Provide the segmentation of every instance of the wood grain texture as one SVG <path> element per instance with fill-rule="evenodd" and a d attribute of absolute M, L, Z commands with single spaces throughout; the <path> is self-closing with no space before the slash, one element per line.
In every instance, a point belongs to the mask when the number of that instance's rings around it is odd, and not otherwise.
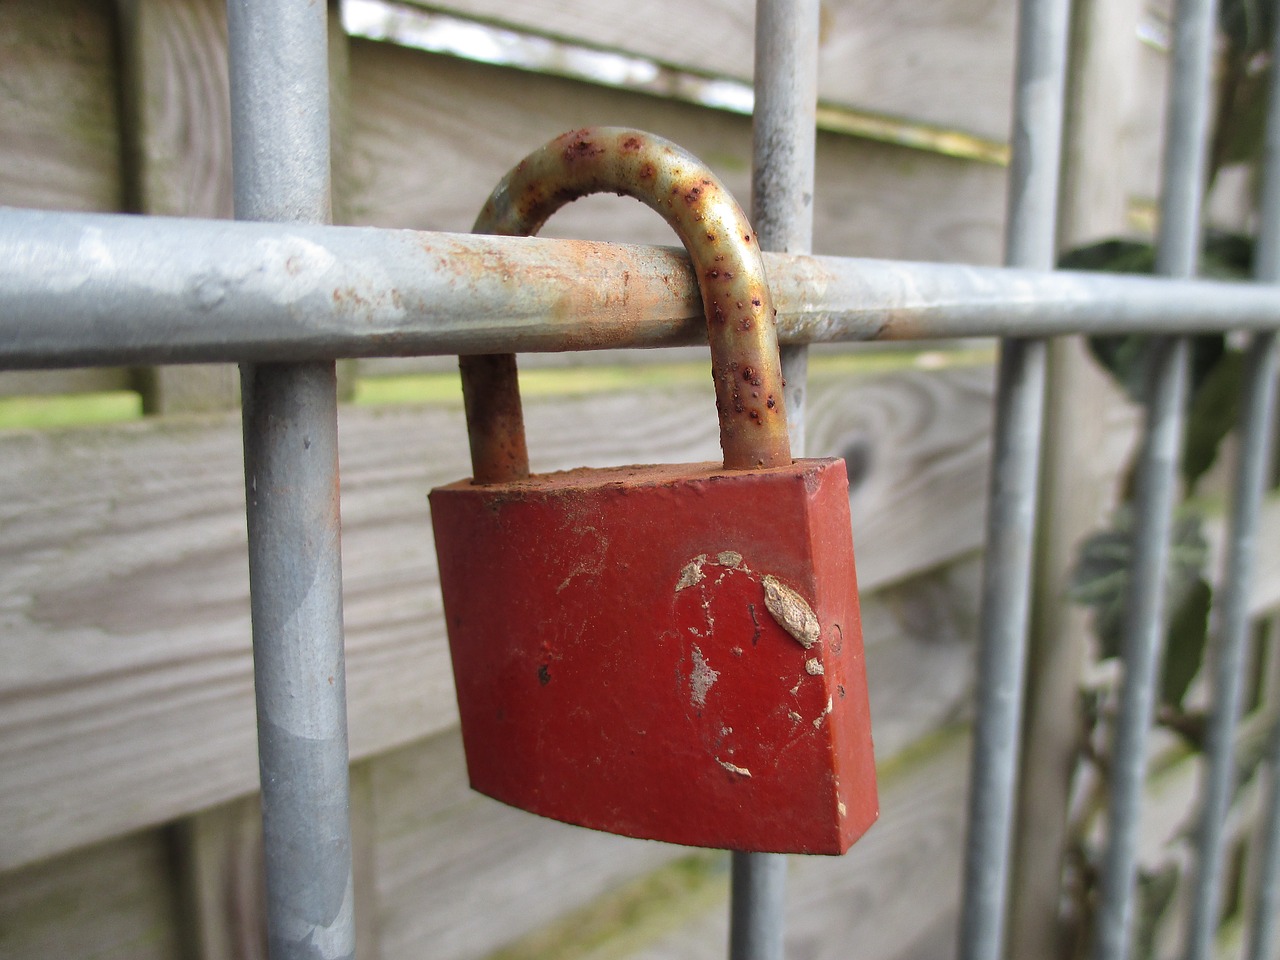
<path fill-rule="evenodd" d="M 0 874 L 0 955 L 9 960 L 75 960 L 175 960 L 181 956 L 180 912 L 170 879 L 168 841 L 164 830 L 155 830 L 113 840 L 18 871 Z"/>
<path fill-rule="evenodd" d="M 127 191 L 138 209 L 158 214 L 228 216 L 231 208 L 224 14 L 217 0 L 139 0 L 125 30 L 129 83 L 128 190 L 118 160 L 121 149 L 115 106 L 120 79 L 111 67 L 110 20 L 92 18 L 93 0 L 60 0 L 49 21 L 57 56 L 47 55 L 27 21 L 42 24 L 35 0 L 13 0 L 0 13 L 18 25 L 12 32 L 15 55 L 4 62 L 1 125 L 16 117 L 12 135 L 0 138 L 0 202 L 55 208 L 118 210 Z M 662 134 L 693 150 L 725 177 L 742 203 L 749 203 L 750 119 L 652 97 L 435 56 L 387 44 L 353 41 L 346 74 L 341 55 L 335 58 L 337 79 L 350 85 L 350 103 L 334 113 L 350 119 L 350 143 L 338 145 L 340 210 L 356 223 L 467 231 L 488 192 L 516 160 L 560 131 L 590 123 L 631 124 Z M 1001 169 L 824 133 L 819 139 L 815 250 L 821 253 L 995 263 L 999 254 L 1005 175 Z M 670 243 L 673 237 L 659 219 L 633 202 L 610 197 L 582 201 L 554 220 L 548 235 Z M 87 17 L 90 26 L 69 29 Z M 86 129 L 70 129 L 87 118 Z"/>
<path fill-rule="evenodd" d="M 159 215 L 228 218 L 233 215 L 233 200 L 225 3 L 214 0 L 131 0 L 122 19 L 126 110 L 132 191 L 138 211 Z"/>
<path fill-rule="evenodd" d="M 265 874 L 262 851 L 261 807 L 257 796 L 233 801 L 186 817 L 171 828 L 177 835 L 178 860 L 176 884 L 184 901 L 184 938 L 190 960 L 263 960 L 267 959 Z"/>
<path fill-rule="evenodd" d="M 105 0 L 7 0 L 0 4 L 0 204 L 63 210 L 106 211 L 119 210 L 122 202 L 116 84 L 110 3 Z"/>
<path fill-rule="evenodd" d="M 819 56 L 819 94 L 824 100 L 866 111 L 973 132 L 1002 140 L 1008 137 L 1013 67 L 1016 4 L 1011 0 L 928 0 L 907 4 L 884 0 L 829 0 L 822 4 Z M 751 82 L 754 59 L 754 5 L 736 0 L 704 0 L 696 5 L 669 0 L 641 4 L 584 0 L 534 0 L 517 4 L 494 0 L 433 0 L 422 5 L 529 31 L 639 55 L 693 72 Z"/>
<path fill-rule="evenodd" d="M 358 224 L 467 232 L 492 187 L 520 158 L 562 131 L 589 124 L 637 126 L 676 141 L 709 164 L 744 206 L 749 203 L 750 119 L 651 97 L 426 54 L 388 44 L 352 40 L 350 53 L 353 124 L 353 193 L 348 212 Z M 982 263 L 996 263 L 1000 255 L 1005 175 L 1002 169 L 825 133 L 818 140 L 814 249 L 816 253 Z M 608 195 L 578 201 L 555 215 L 542 235 L 643 243 L 674 244 L 675 236 L 656 214 L 634 201 Z"/>
<path fill-rule="evenodd" d="M 6 638 L 6 669 L 0 685 L 0 861 L 7 868 L 115 834 L 164 821 L 253 791 L 257 778 L 250 657 L 239 423 L 231 417 L 167 419 L 98 430 L 13 433 L 0 439 L 0 556 L 7 574 L 0 585 L 0 626 Z M 466 475 L 466 444 L 459 410 L 401 408 L 382 410 L 343 409 L 341 423 L 349 714 L 353 756 L 366 757 L 439 731 L 455 722 L 449 665 L 442 632 L 425 493 L 431 486 Z M 842 451 L 856 438 L 868 469 L 852 500 L 864 592 L 973 551 L 980 535 L 977 474 L 990 402 L 986 371 L 946 371 L 812 390 L 813 451 Z M 706 387 L 537 402 L 527 410 L 535 469 L 607 463 L 713 459 L 718 453 L 709 381 Z"/>

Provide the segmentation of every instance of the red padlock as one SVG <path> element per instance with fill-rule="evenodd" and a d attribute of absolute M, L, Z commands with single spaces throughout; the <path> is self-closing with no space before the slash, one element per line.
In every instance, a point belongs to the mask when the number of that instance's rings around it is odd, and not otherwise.
<path fill-rule="evenodd" d="M 561 205 L 589 193 L 607 191 L 633 195 L 669 219 L 689 251 L 700 279 L 708 325 L 725 463 L 621 467 L 529 475 L 513 355 L 461 359 L 474 477 L 433 491 L 430 500 L 468 772 L 475 790 L 514 806 L 562 821 L 631 836 L 747 851 L 842 854 L 875 820 L 878 809 L 844 462 L 837 459 L 791 461 L 774 318 L 757 244 L 748 221 L 723 185 L 698 160 L 667 141 L 632 130 L 597 128 L 566 133 L 522 161 L 494 191 L 476 224 L 476 233 L 531 234 Z"/>

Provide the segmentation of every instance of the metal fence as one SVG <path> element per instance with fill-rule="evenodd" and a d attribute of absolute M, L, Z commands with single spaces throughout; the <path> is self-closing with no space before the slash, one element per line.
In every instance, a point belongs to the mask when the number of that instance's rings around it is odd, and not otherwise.
<path fill-rule="evenodd" d="M 662 249 L 631 247 L 593 258 L 591 245 L 330 227 L 326 5 L 301 0 L 229 0 L 236 223 L 6 210 L 0 218 L 0 369 L 211 361 L 241 361 L 254 654 L 272 958 L 347 957 L 355 952 L 343 656 L 334 360 L 340 357 L 533 351 L 692 343 L 703 336 L 695 281 L 682 258 Z M 1211 712 L 1186 957 L 1210 957 L 1220 909 L 1227 809 L 1235 775 L 1233 744 L 1242 698 L 1248 594 L 1274 424 L 1275 349 L 1280 273 L 1280 89 L 1272 92 L 1255 286 L 1196 281 L 1215 7 L 1211 0 L 1178 1 L 1156 279 L 1052 272 L 1070 4 L 1065 0 L 1021 0 L 1005 269 L 811 257 L 818 0 L 761 0 L 758 6 L 753 212 L 776 302 L 793 437 L 803 445 L 806 344 L 821 341 L 997 335 L 1001 340 L 980 636 L 980 677 L 973 752 L 960 955 L 973 960 L 1003 956 L 1046 374 L 1046 338 L 1070 333 L 1143 332 L 1160 335 L 1150 373 L 1107 843 L 1093 954 L 1101 960 L 1126 956 L 1132 933 L 1137 836 L 1164 618 L 1164 587 L 1188 378 L 1188 332 L 1237 329 L 1251 334 L 1218 642 L 1213 647 Z M 785 859 L 774 855 L 738 854 L 733 859 L 731 953 L 736 959 L 782 956 Z M 1280 731 L 1271 732 L 1260 875 L 1246 949 L 1253 960 L 1274 955 L 1280 879 Z M 593 315 L 590 343 L 563 306 Z M 627 273 L 631 294 L 625 303 L 606 294 Z M 501 257 L 504 278 L 474 266 Z"/>

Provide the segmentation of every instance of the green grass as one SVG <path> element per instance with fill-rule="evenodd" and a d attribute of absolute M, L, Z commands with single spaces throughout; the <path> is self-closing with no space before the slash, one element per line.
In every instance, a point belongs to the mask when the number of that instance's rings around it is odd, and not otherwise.
<path fill-rule="evenodd" d="M 709 383 L 709 365 L 699 362 L 672 362 L 649 364 L 528 369 L 520 371 L 521 393 L 527 399 L 574 396 L 630 390 L 639 391 Z M 141 397 L 130 390 L 66 395 L 0 397 L 0 429 L 37 429 L 117 423 L 142 418 Z M 915 368 L 961 367 L 992 363 L 994 352 L 989 346 L 934 351 L 910 349 L 906 344 L 902 350 L 885 349 L 839 354 L 816 354 L 810 358 L 810 377 L 818 381 L 837 377 L 866 375 Z M 437 373 L 365 378 L 355 384 L 353 402 L 360 406 L 425 405 L 461 406 L 461 391 L 457 371 Z"/>
<path fill-rule="evenodd" d="M 33 429 L 114 423 L 139 419 L 142 415 L 141 397 L 137 393 L 126 391 L 53 396 L 21 396 L 0 398 L 0 429 Z"/>
<path fill-rule="evenodd" d="M 672 363 L 640 366 L 581 367 L 520 370 L 521 395 L 526 398 L 565 396 L 695 383 L 709 374 L 697 364 Z M 444 373 L 408 375 L 360 379 L 355 386 L 354 404 L 368 406 L 398 404 L 431 404 L 462 405 L 459 375 L 455 371 Z"/>
<path fill-rule="evenodd" d="M 720 852 L 697 852 L 677 860 L 656 871 L 633 880 L 555 922 L 488 956 L 487 960 L 609 960 L 626 957 L 728 898 L 729 872 L 727 855 Z"/>
<path fill-rule="evenodd" d="M 698 362 L 680 362 L 624 366 L 524 369 L 520 371 L 521 394 L 526 398 L 565 396 L 709 383 L 709 365 Z M 931 369 L 989 364 L 994 358 L 993 348 L 984 346 L 941 351 L 899 350 L 877 350 L 858 353 L 813 355 L 809 363 L 810 376 L 816 379 L 864 375 L 914 368 Z M 451 371 L 446 373 L 416 374 L 362 379 L 356 383 L 354 403 L 363 406 L 406 404 L 462 405 L 458 373 Z"/>

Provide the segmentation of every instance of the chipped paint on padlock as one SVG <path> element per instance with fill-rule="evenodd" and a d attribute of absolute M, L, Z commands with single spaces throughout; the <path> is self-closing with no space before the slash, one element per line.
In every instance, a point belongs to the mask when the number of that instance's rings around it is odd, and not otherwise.
<path fill-rule="evenodd" d="M 693 260 L 703 300 L 725 464 L 734 470 L 790 463 L 775 316 L 753 228 L 723 183 L 697 158 L 662 138 L 626 128 L 586 128 L 563 134 L 522 160 L 492 192 L 476 222 L 472 232 L 531 236 L 556 210 L 577 198 L 599 192 L 613 192 L 640 200 L 670 222 Z M 474 476 L 479 482 L 511 481 L 527 474 L 527 463 L 513 462 L 509 451 L 524 448 L 524 437 L 512 438 L 513 420 L 472 419 L 469 411 L 483 403 L 504 410 L 519 409 L 518 385 L 505 371 L 515 368 L 509 354 L 490 358 L 474 357 L 464 367 L 463 390 L 468 409 Z M 491 400 L 472 400 L 483 392 L 497 397 Z"/>
<path fill-rule="evenodd" d="M 469 777 L 478 791 L 531 812 L 596 829 L 683 844 L 793 853 L 841 853 L 875 821 L 877 804 L 844 464 L 837 458 L 746 472 L 728 472 L 719 464 L 649 465 L 559 472 L 505 484 L 476 485 L 464 480 L 432 492 L 432 507 Z M 766 578 L 789 599 L 771 611 Z"/>
<path fill-rule="evenodd" d="M 672 220 L 692 255 L 704 294 L 725 464 L 636 466 L 528 476 L 513 357 L 469 357 L 462 362 L 475 478 L 432 491 L 430 500 L 468 771 L 476 790 L 531 812 L 611 832 L 688 844 L 758 851 L 843 853 L 878 814 L 844 462 L 790 459 L 772 312 L 752 232 L 730 196 L 694 158 L 664 141 L 633 131 L 604 129 L 567 133 L 525 160 L 497 188 L 477 226 L 501 232 L 528 232 L 571 198 L 603 190 L 630 192 Z M 722 312 L 726 303 L 760 311 L 734 333 Z"/>

